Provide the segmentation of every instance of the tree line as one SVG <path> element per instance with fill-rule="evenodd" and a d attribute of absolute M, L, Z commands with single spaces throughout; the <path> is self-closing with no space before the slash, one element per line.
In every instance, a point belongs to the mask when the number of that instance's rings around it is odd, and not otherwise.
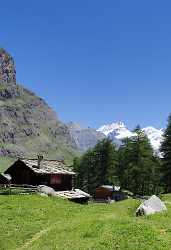
<path fill-rule="evenodd" d="M 119 148 L 108 138 L 98 142 L 95 147 L 89 150 L 79 158 L 78 157 L 74 159 L 73 167 L 77 174 L 75 180 L 75 186 L 82 189 L 88 193 L 93 194 L 96 187 L 103 185 L 118 185 L 125 189 L 130 191 L 136 195 L 145 195 L 158 194 L 164 192 L 171 192 L 171 114 L 168 119 L 168 124 L 164 134 L 162 144 L 160 150 L 160 157 L 155 153 L 148 138 L 138 125 L 133 132 L 136 135 L 129 138 L 125 138 Z"/>

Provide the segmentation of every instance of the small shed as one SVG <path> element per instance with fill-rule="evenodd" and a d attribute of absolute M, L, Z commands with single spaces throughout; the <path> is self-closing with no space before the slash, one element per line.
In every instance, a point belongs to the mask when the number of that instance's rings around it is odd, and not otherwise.
<path fill-rule="evenodd" d="M 104 185 L 97 187 L 95 191 L 95 200 L 112 200 L 119 201 L 127 198 L 127 194 L 123 191 L 121 189 L 119 186 L 107 185 Z"/>
<path fill-rule="evenodd" d="M 25 184 L 37 186 L 40 185 L 45 185 L 51 187 L 55 190 L 57 191 L 72 190 L 72 178 L 75 174 L 72 170 L 71 168 L 66 166 L 63 161 L 51 160 L 49 160 L 38 157 L 38 159 L 19 159 L 15 162 L 3 173 L 8 174 L 12 177 L 12 184 L 19 184 L 17 185 Z"/>
<path fill-rule="evenodd" d="M 0 173 L 0 185 L 10 185 L 12 177 L 11 179 L 11 176 L 9 174 Z"/>

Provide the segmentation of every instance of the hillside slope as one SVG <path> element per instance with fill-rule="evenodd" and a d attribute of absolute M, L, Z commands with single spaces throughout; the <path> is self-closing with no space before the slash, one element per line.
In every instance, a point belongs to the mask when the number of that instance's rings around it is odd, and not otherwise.
<path fill-rule="evenodd" d="M 33 157 L 38 153 L 42 153 L 46 156 L 53 158 L 64 157 L 68 159 L 72 158 L 75 153 L 77 153 L 77 149 L 75 141 L 71 137 L 68 127 L 58 119 L 55 112 L 48 106 L 44 100 L 25 88 L 17 84 L 16 83 L 16 73 L 13 60 L 10 55 L 1 49 L 0 52 L 0 156 L 25 157 Z"/>
<path fill-rule="evenodd" d="M 41 152 L 45 154 L 51 154 L 53 153 L 57 155 L 57 151 L 59 152 L 65 148 L 72 149 L 76 148 L 75 142 L 71 139 L 70 133 L 66 125 L 65 125 L 57 119 L 55 112 L 44 102 L 44 100 L 38 97 L 33 93 L 26 89 L 21 86 L 15 84 L 11 84 L 1 83 L 0 86 L 0 140 L 1 146 L 0 151 L 0 155 L 21 156 L 32 155 L 36 153 Z"/>

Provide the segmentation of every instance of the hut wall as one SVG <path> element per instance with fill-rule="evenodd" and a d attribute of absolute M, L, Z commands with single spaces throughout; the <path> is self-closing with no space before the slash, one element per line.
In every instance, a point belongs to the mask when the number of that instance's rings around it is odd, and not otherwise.
<path fill-rule="evenodd" d="M 56 190 L 57 191 L 73 190 L 72 189 L 72 176 L 70 175 L 58 175 L 52 174 L 51 176 L 50 174 L 49 185 L 50 186 Z"/>
<path fill-rule="evenodd" d="M 33 185 L 35 184 L 35 180 L 33 172 L 24 164 L 20 162 L 17 162 L 5 171 L 6 174 L 10 174 L 12 178 L 12 183 L 15 184 L 28 184 Z"/>
<path fill-rule="evenodd" d="M 127 197 L 125 193 L 121 191 L 114 191 L 112 197 L 113 200 L 118 201 L 126 199 Z"/>
<path fill-rule="evenodd" d="M 120 191 L 111 191 L 108 189 L 102 187 L 98 187 L 97 189 L 96 187 L 95 194 L 95 199 L 108 199 L 110 197 L 111 200 L 119 201 L 127 198 L 126 194 L 124 192 Z"/>
<path fill-rule="evenodd" d="M 112 200 L 112 192 L 109 190 L 102 187 L 100 187 L 96 189 L 95 192 L 95 199 L 107 199 L 109 196 Z"/>

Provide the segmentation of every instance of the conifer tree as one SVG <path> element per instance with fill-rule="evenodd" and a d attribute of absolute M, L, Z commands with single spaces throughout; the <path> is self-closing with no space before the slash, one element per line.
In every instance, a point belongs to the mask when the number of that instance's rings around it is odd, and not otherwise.
<path fill-rule="evenodd" d="M 124 139 L 121 147 L 117 150 L 115 146 L 109 139 L 105 139 L 97 143 L 97 144 L 93 149 L 89 150 L 79 159 L 74 159 L 74 169 L 77 173 L 76 182 L 76 186 L 92 194 L 94 193 L 95 188 L 101 185 L 107 184 L 112 185 L 119 185 L 123 188 L 127 189 L 131 191 L 135 194 L 143 195 L 147 195 L 161 192 L 160 191 L 160 162 L 159 158 L 155 156 L 151 145 L 147 137 L 139 127 L 134 130 L 135 136 Z"/>
<path fill-rule="evenodd" d="M 150 143 L 147 137 L 140 128 L 138 125 L 134 131 L 133 131 L 136 135 L 123 141 L 123 144 L 119 150 L 119 161 L 117 174 L 118 174 L 121 184 L 121 186 L 126 188 L 133 192 L 134 194 L 138 194 L 143 195 L 152 193 L 154 189 L 154 178 L 156 171 L 155 167 L 156 167 L 154 154 Z"/>
<path fill-rule="evenodd" d="M 92 149 L 87 151 L 79 160 L 77 159 L 74 160 L 74 169 L 77 173 L 76 181 L 75 183 L 78 187 L 83 189 L 83 190 L 93 194 L 96 187 L 100 185 L 107 184 L 116 184 L 115 182 L 117 181 L 115 176 L 117 161 L 117 152 L 115 147 L 112 142 L 108 139 L 105 139 L 99 142 L 98 142 L 96 146 Z"/>
<path fill-rule="evenodd" d="M 112 184 L 114 182 L 115 176 L 115 172 L 117 161 L 117 154 L 115 146 L 111 141 L 110 139 L 105 139 L 97 143 L 97 144 L 94 149 L 96 155 L 95 162 L 98 173 L 97 174 L 97 185 L 108 184 Z"/>
<path fill-rule="evenodd" d="M 162 179 L 164 184 L 165 190 L 165 192 L 171 192 L 171 113 L 168 118 L 168 124 L 166 129 L 164 133 L 164 139 L 161 146 L 162 157 L 162 169 L 161 167 L 162 175 Z"/>

